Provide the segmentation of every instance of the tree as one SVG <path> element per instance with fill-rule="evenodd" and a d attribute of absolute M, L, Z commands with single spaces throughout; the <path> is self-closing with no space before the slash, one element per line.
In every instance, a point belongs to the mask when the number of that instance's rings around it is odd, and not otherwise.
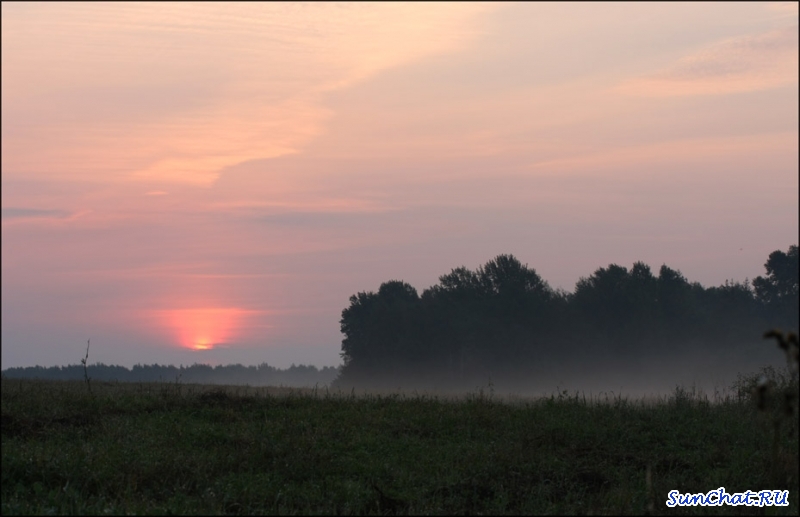
<path fill-rule="evenodd" d="M 463 266 L 452 270 L 451 273 L 439 277 L 440 282 L 439 286 L 433 286 L 436 290 L 448 293 L 465 295 L 468 296 L 476 294 L 480 291 L 480 285 L 478 275 L 474 272 Z"/>
<path fill-rule="evenodd" d="M 345 337 L 342 342 L 342 356 L 344 363 L 342 374 L 352 378 L 374 377 L 401 372 L 405 367 L 414 362 L 422 363 L 421 348 L 420 299 L 415 289 L 407 283 L 395 280 L 383 283 L 380 287 L 378 293 L 362 292 L 350 297 L 350 306 L 342 312 L 341 330 Z"/>
<path fill-rule="evenodd" d="M 476 275 L 484 297 L 481 304 L 482 324 L 477 335 L 480 345 L 480 358 L 489 371 L 508 373 L 519 367 L 526 357 L 536 356 L 544 339 L 544 328 L 550 320 L 549 316 L 554 292 L 535 270 L 512 255 L 501 254 L 477 269 Z"/>
<path fill-rule="evenodd" d="M 768 308 L 772 314 L 782 324 L 797 328 L 798 317 L 798 300 L 800 290 L 798 286 L 798 245 L 792 245 L 786 253 L 779 250 L 772 252 L 764 265 L 768 276 L 755 278 L 752 283 L 757 299 Z"/>
<path fill-rule="evenodd" d="M 767 272 L 767 277 L 757 277 L 753 282 L 756 294 L 759 299 L 767 304 L 779 302 L 784 300 L 798 297 L 798 245 L 792 245 L 787 253 L 779 250 L 772 252 L 764 266 Z"/>
<path fill-rule="evenodd" d="M 690 284 L 680 271 L 674 270 L 663 264 L 660 269 L 657 282 L 658 290 L 658 299 L 662 322 L 668 327 L 675 328 L 686 323 L 691 302 L 692 289 Z"/>
<path fill-rule="evenodd" d="M 350 306 L 343 310 L 340 325 L 341 332 L 345 336 L 341 346 L 342 350 L 341 355 L 343 362 L 343 373 L 356 369 L 364 362 L 368 360 L 369 348 L 369 329 L 371 317 L 375 310 L 377 295 L 373 292 L 360 292 L 349 298 Z"/>
<path fill-rule="evenodd" d="M 598 268 L 589 278 L 581 277 L 577 283 L 572 301 L 577 312 L 576 316 L 587 326 L 590 334 L 598 332 L 604 337 L 614 339 L 623 334 L 632 308 L 632 304 L 627 295 L 629 280 L 627 268 L 611 263 L 607 268 Z"/>
<path fill-rule="evenodd" d="M 425 315 L 426 337 L 430 342 L 428 348 L 432 363 L 439 365 L 440 371 L 445 373 L 449 380 L 463 379 L 470 369 L 470 364 L 479 363 L 479 337 L 485 318 L 484 302 L 489 294 L 481 284 L 477 273 L 462 266 L 454 269 L 448 274 L 439 277 L 439 284 L 433 286 L 423 292 L 422 299 Z"/>
<path fill-rule="evenodd" d="M 522 263 L 514 256 L 501 254 L 478 269 L 477 273 L 478 281 L 485 291 L 495 295 L 520 297 L 526 294 L 533 293 L 548 298 L 551 293 L 548 284 L 537 274 L 535 270 Z"/>

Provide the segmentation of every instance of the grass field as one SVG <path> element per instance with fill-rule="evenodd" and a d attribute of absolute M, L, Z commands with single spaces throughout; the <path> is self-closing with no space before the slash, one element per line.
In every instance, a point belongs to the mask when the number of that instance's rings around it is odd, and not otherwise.
<path fill-rule="evenodd" d="M 166 384 L 123 384 L 71 382 L 2 379 L 2 514 L 166 514 L 504 514 L 798 514 L 798 426 L 770 411 L 758 411 L 751 400 L 728 397 L 714 402 L 682 389 L 658 403 L 646 404 L 621 398 L 594 400 L 564 393 L 537 400 L 502 400 L 483 391 L 452 400 L 432 396 L 332 394 L 324 391 Z M 729 493 L 769 489 L 790 490 L 789 507 L 665 507 L 668 491 L 705 492 L 721 487 Z"/>

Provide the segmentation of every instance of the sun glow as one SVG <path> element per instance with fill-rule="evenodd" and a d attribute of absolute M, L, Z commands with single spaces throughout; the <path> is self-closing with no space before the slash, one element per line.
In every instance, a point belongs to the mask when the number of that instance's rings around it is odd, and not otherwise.
<path fill-rule="evenodd" d="M 196 350 L 209 350 L 227 344 L 241 329 L 244 317 L 253 312 L 237 308 L 194 308 L 192 309 L 180 309 L 159 311 L 162 320 L 172 333 L 180 346 Z"/>

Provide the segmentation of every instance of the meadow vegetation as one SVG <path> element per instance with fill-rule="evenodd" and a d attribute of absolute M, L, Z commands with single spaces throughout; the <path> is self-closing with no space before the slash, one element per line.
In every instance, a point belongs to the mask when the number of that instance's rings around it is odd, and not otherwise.
<path fill-rule="evenodd" d="M 114 383 L 73 381 L 2 379 L 2 514 L 451 514 L 576 514 L 796 514 L 798 501 L 798 433 L 796 415 L 785 418 L 782 404 L 758 404 L 758 394 L 777 400 L 796 389 L 796 376 L 786 372 L 784 385 L 770 384 L 770 391 L 758 391 L 765 381 L 756 376 L 743 377 L 731 391 L 711 397 L 679 387 L 671 396 L 647 403 L 611 395 L 595 397 L 563 392 L 536 399 L 498 397 L 488 387 L 460 397 L 402 393 L 383 394 L 162 383 Z M 789 507 L 666 508 L 668 491 L 705 492 L 720 487 L 730 492 L 770 489 L 790 490 Z"/>

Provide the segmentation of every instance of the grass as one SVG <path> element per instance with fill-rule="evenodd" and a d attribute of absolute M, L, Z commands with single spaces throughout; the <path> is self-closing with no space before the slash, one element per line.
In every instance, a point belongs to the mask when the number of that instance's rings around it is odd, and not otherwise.
<path fill-rule="evenodd" d="M 92 383 L 90 392 L 83 381 L 68 382 L 2 379 L 2 514 L 468 514 L 643 514 L 796 514 L 798 502 L 798 433 L 790 418 L 776 427 L 772 413 L 759 411 L 748 397 L 732 396 L 710 401 L 700 393 L 682 389 L 656 403 L 636 402 L 620 397 L 593 400 L 563 392 L 550 398 L 507 401 L 481 391 L 455 400 L 426 395 L 360 395 L 301 390 L 168 384 Z M 705 492 L 723 486 L 728 493 L 769 489 L 790 490 L 790 507 L 665 507 L 668 491 Z"/>

